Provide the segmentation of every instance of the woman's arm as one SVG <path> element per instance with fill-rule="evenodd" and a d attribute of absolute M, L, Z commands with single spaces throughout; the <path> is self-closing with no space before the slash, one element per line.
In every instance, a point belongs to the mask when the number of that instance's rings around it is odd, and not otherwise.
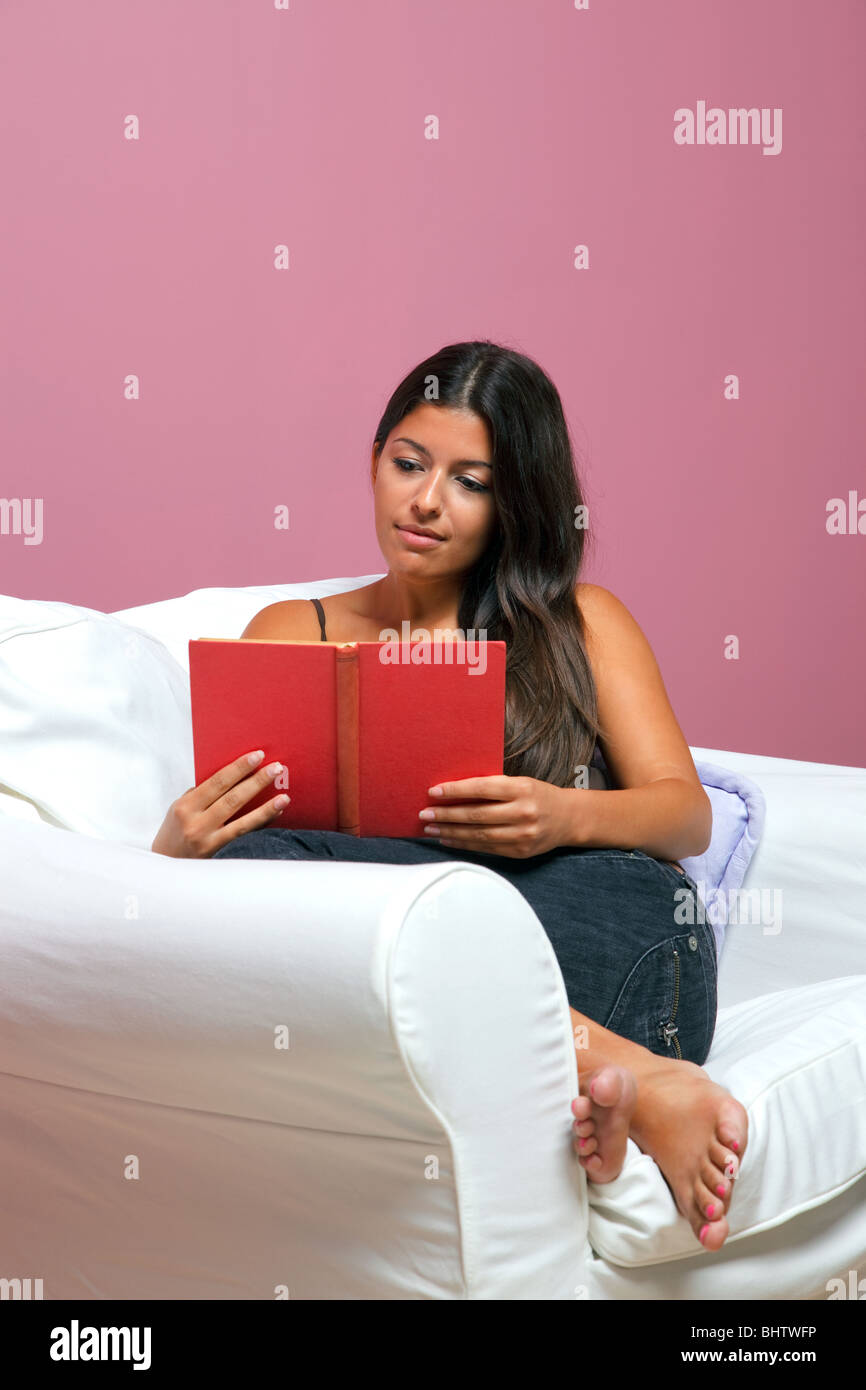
<path fill-rule="evenodd" d="M 619 790 L 564 790 L 564 797 L 573 799 L 565 843 L 585 848 L 600 847 L 638 848 L 655 857 L 674 860 L 703 853 L 709 846 L 712 828 L 712 807 L 697 775 L 691 753 L 672 710 L 656 659 L 642 630 L 621 601 L 601 586 L 579 584 L 579 606 L 584 617 L 587 649 L 597 688 L 599 718 L 606 736 L 598 742 Z"/>
<path fill-rule="evenodd" d="M 579 605 L 585 621 L 587 652 L 596 682 L 599 718 L 606 735 L 598 740 L 617 790 L 571 789 L 527 777 L 493 776 L 460 780 L 429 789 L 430 805 L 421 812 L 426 834 L 435 834 L 444 846 L 511 857 L 534 856 L 559 846 L 637 848 L 656 858 L 674 860 L 703 853 L 709 845 L 712 826 L 712 807 L 701 785 L 689 750 L 669 703 L 656 661 L 643 633 L 624 605 L 605 589 L 591 585 L 579 585 Z M 477 804 L 449 805 L 456 797 Z"/>
<path fill-rule="evenodd" d="M 702 787 L 699 792 L 682 779 L 670 777 L 660 779 L 642 787 L 619 790 L 562 790 L 565 797 L 575 799 L 571 815 L 567 817 L 566 845 L 584 848 L 616 847 L 638 849 L 655 858 L 676 860 L 701 854 L 709 847 L 712 824 L 712 812 L 709 800 Z"/>

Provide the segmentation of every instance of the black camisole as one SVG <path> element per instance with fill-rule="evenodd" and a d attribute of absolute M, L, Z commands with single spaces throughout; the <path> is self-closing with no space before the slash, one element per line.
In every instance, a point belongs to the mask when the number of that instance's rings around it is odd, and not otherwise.
<path fill-rule="evenodd" d="M 314 598 L 310 601 L 315 605 L 318 615 L 321 632 L 321 641 L 327 641 L 324 610 L 320 601 Z"/>

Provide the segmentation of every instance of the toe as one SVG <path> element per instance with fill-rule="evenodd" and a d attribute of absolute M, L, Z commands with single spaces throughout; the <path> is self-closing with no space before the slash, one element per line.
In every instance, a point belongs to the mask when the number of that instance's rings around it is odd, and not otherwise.
<path fill-rule="evenodd" d="M 604 1107 L 611 1107 L 617 1104 L 622 1098 L 625 1079 L 625 1073 L 617 1066 L 610 1064 L 599 1069 L 588 1077 L 588 1092 L 593 1102 Z"/>
<path fill-rule="evenodd" d="M 720 1249 L 728 1235 L 729 1231 L 727 1220 L 723 1216 L 720 1220 L 705 1223 L 697 1229 L 698 1238 L 705 1249 L 712 1251 Z"/>
<path fill-rule="evenodd" d="M 575 1150 L 581 1158 L 586 1158 L 594 1154 L 598 1148 L 598 1142 L 594 1135 L 583 1138 L 575 1135 L 574 1144 Z"/>
<path fill-rule="evenodd" d="M 700 1175 L 703 1185 L 712 1195 L 711 1201 L 719 1200 L 725 1205 L 729 1202 L 732 1189 L 731 1183 L 713 1162 L 708 1159 L 703 1164 Z"/>
<path fill-rule="evenodd" d="M 720 1181 L 732 1181 L 739 1175 L 740 1161 L 738 1157 L 730 1148 L 714 1142 L 709 1148 L 708 1155 L 713 1165 L 721 1174 Z"/>
<path fill-rule="evenodd" d="M 571 1105 L 572 1113 L 577 1120 L 583 1120 L 588 1119 L 591 1113 L 592 1103 L 588 1095 L 580 1095 L 573 1100 Z"/>
<path fill-rule="evenodd" d="M 729 1147 L 715 1140 L 708 1146 L 708 1159 L 724 1178 L 726 1168 L 732 1158 L 737 1159 L 736 1153 Z"/>
<path fill-rule="evenodd" d="M 717 1199 L 722 1203 L 723 1207 L 727 1210 L 733 1194 L 733 1190 L 732 1183 L 721 1174 L 714 1167 L 712 1170 L 712 1181 L 706 1184 Z"/>
<path fill-rule="evenodd" d="M 741 1161 L 746 1148 L 748 1133 L 748 1116 L 743 1106 L 732 1097 L 720 1107 L 718 1122 L 716 1126 L 716 1135 L 720 1144 L 733 1151 Z"/>
<path fill-rule="evenodd" d="M 696 1181 L 694 1188 L 694 1199 L 703 1222 L 707 1220 L 716 1221 L 724 1215 L 724 1202 L 716 1195 L 701 1181 Z"/>

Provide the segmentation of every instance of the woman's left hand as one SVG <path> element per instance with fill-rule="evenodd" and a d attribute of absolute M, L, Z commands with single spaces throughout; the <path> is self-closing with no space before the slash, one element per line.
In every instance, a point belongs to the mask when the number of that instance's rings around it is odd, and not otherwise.
<path fill-rule="evenodd" d="M 430 794 L 431 806 L 421 813 L 420 819 L 441 833 L 433 834 L 424 826 L 423 835 L 437 843 L 467 851 L 520 858 L 538 855 L 571 842 L 572 791 L 534 778 L 496 775 L 437 784 L 443 793 L 440 797 Z M 476 799 L 483 804 L 458 806 L 448 805 L 448 799 Z"/>

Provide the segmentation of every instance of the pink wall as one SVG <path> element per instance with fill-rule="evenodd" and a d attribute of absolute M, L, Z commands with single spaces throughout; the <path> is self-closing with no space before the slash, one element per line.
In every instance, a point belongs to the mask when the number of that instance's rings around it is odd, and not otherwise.
<path fill-rule="evenodd" d="M 597 545 L 592 579 L 627 603 L 652 643 L 683 730 L 691 745 L 864 765 L 865 470 L 863 0 L 664 0 L 546 0 L 367 0 L 148 0 L 145 5 L 16 1 L 0 12 L 4 346 L 0 498 L 43 499 L 42 543 L 0 534 L 0 592 L 114 610 L 208 586 L 277 583 L 380 572 L 367 473 L 372 434 L 391 389 L 410 367 L 447 342 L 486 336 L 534 356 L 558 385 L 582 460 Z M 700 106 L 764 112 L 762 143 L 678 144 L 676 111 Z M 828 502 L 850 495 L 863 506 L 860 534 L 828 534 Z M 289 507 L 289 531 L 272 527 L 278 505 Z M 289 247 L 289 269 L 275 268 L 275 246 Z M 739 660 L 724 658 L 728 635 L 739 638 Z M 125 397 L 128 376 L 139 378 L 140 399 Z M 574 265 L 578 246 L 588 247 L 588 269 Z"/>

